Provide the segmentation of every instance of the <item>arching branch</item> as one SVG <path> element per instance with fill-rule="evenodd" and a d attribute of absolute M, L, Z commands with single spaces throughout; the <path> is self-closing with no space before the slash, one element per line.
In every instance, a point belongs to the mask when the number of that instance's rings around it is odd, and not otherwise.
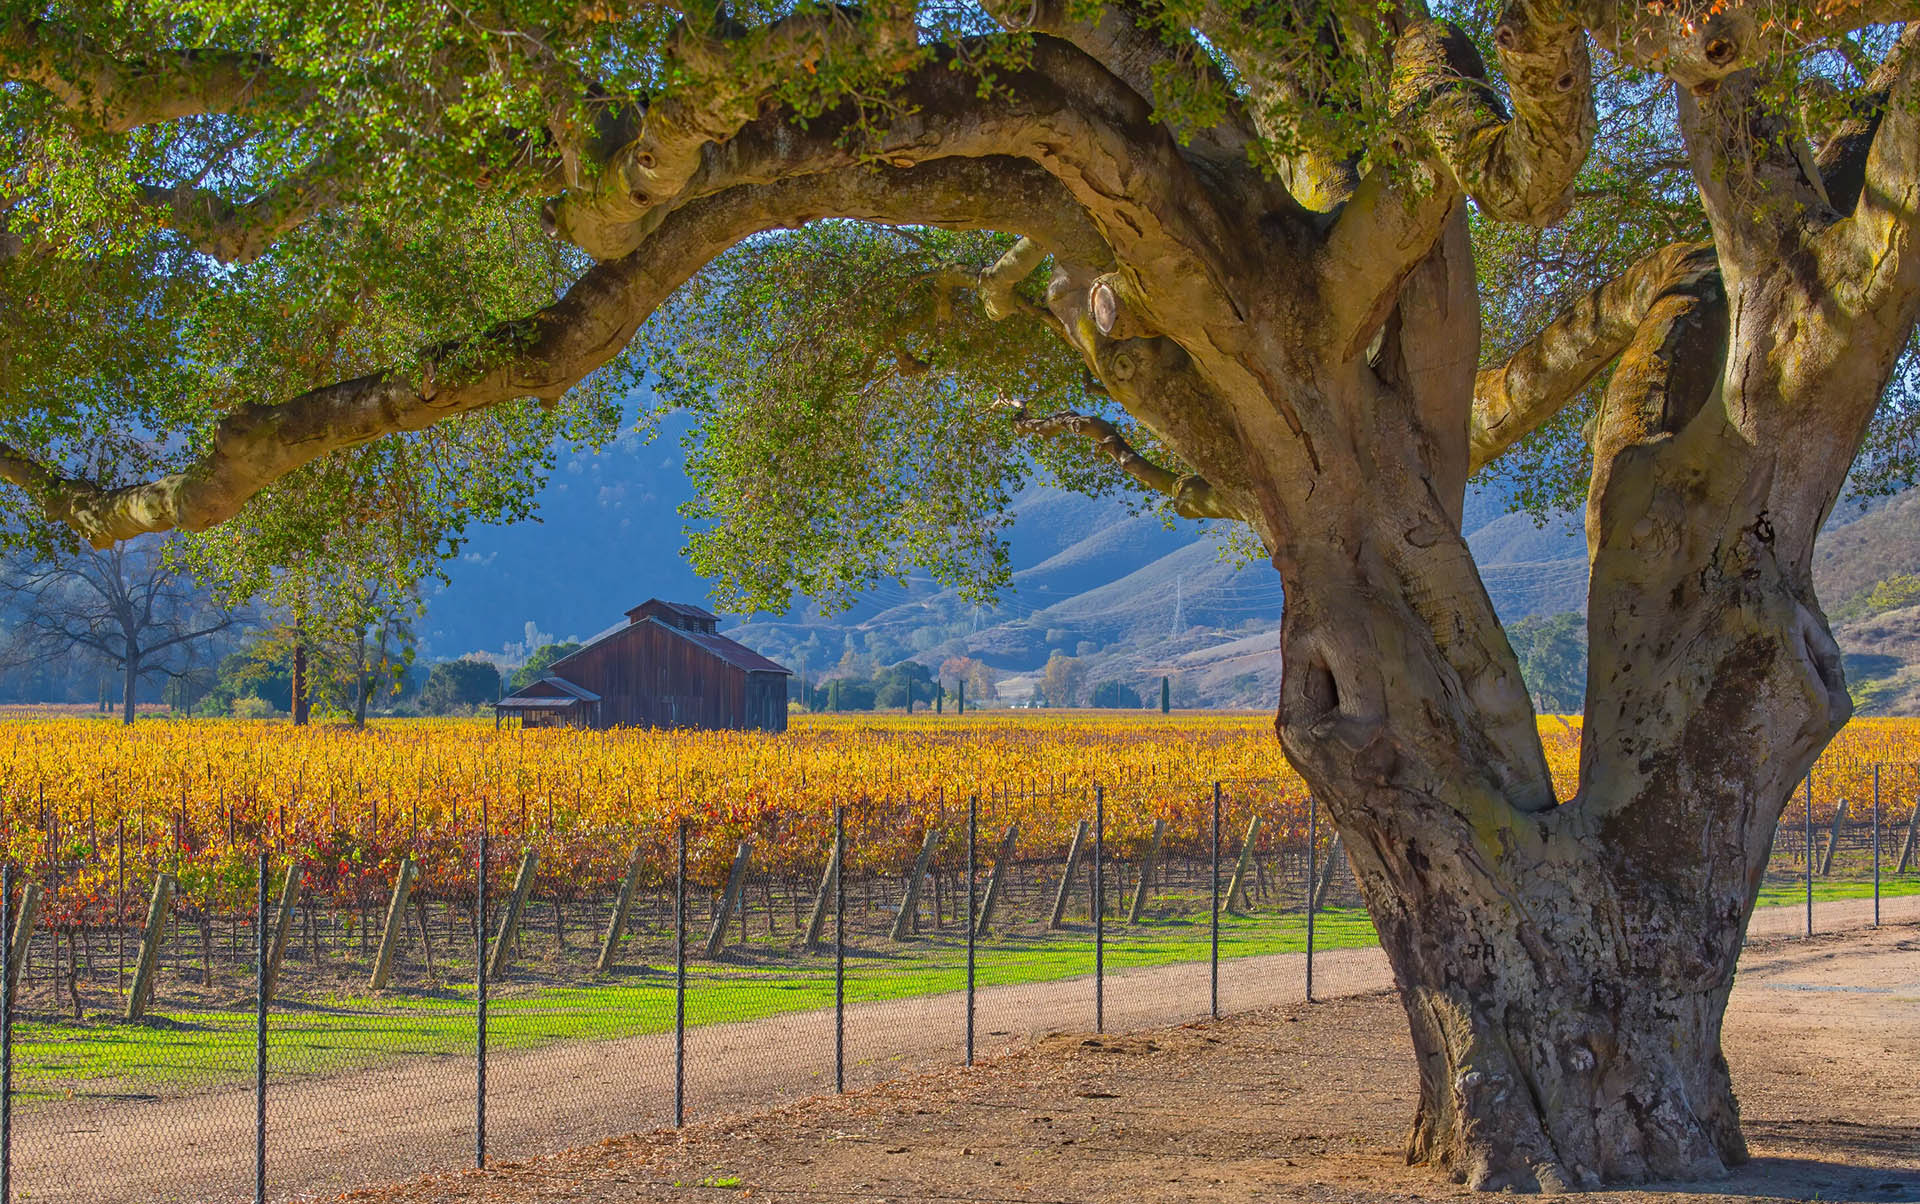
<path fill-rule="evenodd" d="M 728 141 L 703 148 L 700 168 L 685 182 L 684 195 L 697 195 L 711 188 L 876 160 L 898 167 L 951 156 L 1013 155 L 1035 162 L 1057 178 L 1107 246 L 1102 255 L 1123 257 L 1153 287 L 1151 301 L 1183 316 L 1189 326 L 1237 324 L 1243 316 L 1232 300 L 1230 273 L 1246 261 L 1241 249 L 1254 233 L 1183 155 L 1170 130 L 1154 120 L 1151 107 L 1093 59 L 1064 41 L 1044 36 L 1033 39 L 1026 66 L 1002 72 L 986 96 L 962 61 L 940 55 L 906 73 L 889 94 L 898 108 L 884 130 L 874 131 L 851 104 L 797 129 L 789 113 L 777 112 L 741 128 Z M 651 221 L 639 216 L 617 233 L 620 240 L 643 239 Z"/>
<path fill-rule="evenodd" d="M 1177 473 L 1158 465 L 1139 453 L 1111 422 L 1098 416 L 1066 411 L 1043 415 L 1029 415 L 1023 405 L 1012 405 L 1014 427 L 1021 432 L 1040 438 L 1072 438 L 1088 441 L 1136 482 L 1168 498 L 1174 511 L 1184 517 L 1242 519 L 1246 517 L 1199 475 Z"/>
<path fill-rule="evenodd" d="M 236 514 L 249 499 L 285 475 L 333 451 L 396 433 L 420 430 L 454 415 L 521 398 L 556 399 L 620 351 L 645 319 L 669 294 L 711 258 L 748 235 L 829 214 L 867 220 L 1050 233 L 1061 219 L 1061 192 L 1053 179 L 1027 163 L 1003 158 L 943 160 L 913 168 L 829 173 L 729 191 L 677 209 L 636 253 L 591 268 L 557 303 L 466 342 L 427 350 L 415 362 L 302 393 L 288 400 L 248 405 L 219 422 L 206 449 L 180 470 L 150 482 L 114 488 L 64 474 L 24 449 L 0 444 L 0 478 L 23 490 L 48 514 L 99 547 L 149 531 L 206 528 Z"/>
<path fill-rule="evenodd" d="M 0 78 L 35 84 L 52 94 L 66 110 L 111 133 L 189 116 L 236 113 L 270 94 L 300 86 L 263 55 L 223 51 L 186 49 L 142 58 L 116 58 L 83 35 L 52 22 L 20 19 L 0 27 Z"/>
<path fill-rule="evenodd" d="M 1579 297 L 1544 328 L 1497 365 L 1481 370 L 1476 377 L 1470 442 L 1470 467 L 1473 472 L 1493 461 L 1571 401 L 1628 346 L 1647 317 L 1666 298 L 1690 297 L 1702 299 L 1721 294 L 1717 260 L 1711 246 L 1703 244 L 1671 244 L 1647 255 L 1613 279 Z"/>

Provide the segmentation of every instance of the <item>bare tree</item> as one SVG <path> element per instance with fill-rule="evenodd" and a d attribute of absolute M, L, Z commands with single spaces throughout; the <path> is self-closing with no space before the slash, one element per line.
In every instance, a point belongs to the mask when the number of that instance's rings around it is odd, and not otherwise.
<path fill-rule="evenodd" d="M 134 722 L 139 683 L 156 677 L 179 678 L 193 670 L 199 644 L 236 624 L 236 614 L 221 607 L 169 562 L 160 544 L 120 544 L 108 550 L 88 550 L 42 562 L 13 562 L 0 579 L 0 596 L 19 616 L 0 658 L 13 665 L 43 663 L 80 653 L 119 673 L 122 683 L 123 723 Z"/>

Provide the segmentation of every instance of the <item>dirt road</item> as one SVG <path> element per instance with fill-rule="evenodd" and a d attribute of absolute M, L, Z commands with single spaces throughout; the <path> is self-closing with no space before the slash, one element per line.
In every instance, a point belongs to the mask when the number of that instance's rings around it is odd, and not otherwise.
<path fill-rule="evenodd" d="M 492 1204 L 564 1198 L 573 1204 L 756 1200 L 793 1204 L 882 1204 L 887 1201 L 1022 1201 L 1037 1204 L 1238 1204 L 1282 1199 L 1331 1204 L 1413 1204 L 1486 1198 L 1452 1185 L 1433 1170 L 1405 1166 L 1400 1151 L 1415 1092 L 1413 1061 L 1398 1000 L 1383 991 L 1122 1036 L 1066 1035 L 1049 1039 L 970 1071 L 943 1069 L 845 1097 L 816 1098 L 768 1112 L 617 1140 L 487 1172 L 424 1179 L 353 1193 L 348 1204 Z M 1580 1198 L 1607 1204 L 1758 1204 L 1779 1200 L 1920 1201 L 1920 927 L 1905 925 L 1798 941 L 1757 941 L 1750 947 L 1730 1004 L 1724 1039 L 1753 1160 L 1721 1182 L 1593 1193 Z"/>
<path fill-rule="evenodd" d="M 253 1182 L 253 1098 L 251 1092 L 225 1090 L 187 1098 L 56 1102 L 18 1117 L 15 1130 L 15 1183 L 24 1201 L 248 1200 Z M 270 1095 L 269 1187 L 276 1198 L 315 1194 L 473 1165 L 475 1068 L 470 1058 L 434 1056 L 332 1078 L 275 1084 Z M 674 1047 L 668 1034 L 597 1042 L 572 1042 L 489 1058 L 487 1122 L 491 1157 L 515 1160 L 671 1122 Z M 833 1089 L 833 1014 L 813 1011 L 688 1031 L 688 1110 L 691 1120 L 741 1113 Z M 855 1088 L 961 1061 L 964 1039 L 964 996 L 946 995 L 848 1008 L 848 1087 Z M 1092 980 L 987 988 L 977 996 L 976 1027 L 982 1056 L 1093 1028 Z M 1208 967 L 1204 962 L 1109 974 L 1105 995 L 1107 1030 L 1119 1032 L 1181 1023 L 1208 1014 Z M 1303 998 L 1305 957 L 1278 955 L 1223 962 L 1220 977 L 1221 1010 L 1232 1015 Z M 1377 948 L 1320 953 L 1315 960 L 1316 997 L 1353 996 L 1391 985 L 1386 963 Z M 1800 933 L 1805 920 L 1798 908 L 1773 908 L 1757 912 L 1749 932 L 1756 942 Z M 1870 900 L 1819 904 L 1816 930 L 1862 926 L 1872 917 Z M 1883 920 L 1920 921 L 1920 896 L 1885 901 Z M 1380 1043 L 1405 1045 L 1404 1023 L 1394 1014 Z M 1742 985 L 1760 971 L 1743 962 Z M 1789 955 L 1770 950 L 1764 964 Z"/>

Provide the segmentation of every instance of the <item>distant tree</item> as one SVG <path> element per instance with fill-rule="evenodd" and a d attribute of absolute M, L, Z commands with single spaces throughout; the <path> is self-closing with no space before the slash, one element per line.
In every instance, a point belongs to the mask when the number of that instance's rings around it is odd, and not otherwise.
<path fill-rule="evenodd" d="M 1520 663 L 1523 678 L 1543 711 L 1559 713 L 1578 713 L 1584 707 L 1587 671 L 1587 629 L 1585 616 L 1572 611 L 1550 616 L 1531 616 L 1510 626 L 1509 637 Z"/>
<path fill-rule="evenodd" d="M 499 695 L 500 681 L 498 670 L 489 662 L 472 659 L 462 659 L 433 665 L 421 693 L 420 702 L 422 710 L 430 713 L 447 714 L 495 701 Z"/>
<path fill-rule="evenodd" d="M 1086 678 L 1086 667 L 1082 660 L 1054 651 L 1046 663 L 1040 690 L 1048 706 L 1067 707 L 1075 705 Z"/>
<path fill-rule="evenodd" d="M 965 678 L 967 690 L 971 700 L 969 705 L 998 698 L 998 671 L 983 661 L 973 660 Z"/>
<path fill-rule="evenodd" d="M 968 680 L 975 667 L 977 662 L 971 658 L 963 655 L 950 656 L 942 661 L 937 672 L 937 679 L 943 682 L 956 682 Z"/>
<path fill-rule="evenodd" d="M 562 642 L 541 645 L 530 654 L 526 663 L 514 672 L 508 682 L 508 690 L 520 690 L 547 675 L 547 671 L 553 664 L 581 647 L 578 642 Z"/>
<path fill-rule="evenodd" d="M 1090 697 L 1090 705 L 1097 708 L 1140 708 L 1144 705 L 1141 695 L 1132 687 L 1116 680 L 1108 680 L 1095 685 Z"/>
<path fill-rule="evenodd" d="M 1920 603 L 1920 575 L 1901 573 L 1881 580 L 1852 596 L 1835 608 L 1834 617 L 1843 621 L 1874 616 Z"/>
<path fill-rule="evenodd" d="M 0 575 L 0 597 L 17 616 L 0 659 L 14 665 L 46 664 L 77 656 L 88 657 L 113 670 L 120 677 L 123 723 L 134 722 L 139 683 L 158 677 L 175 678 L 189 671 L 206 641 L 236 624 L 235 613 L 220 606 L 170 561 L 162 543 L 128 543 L 105 550 L 86 549 L 42 561 L 14 561 Z"/>
<path fill-rule="evenodd" d="M 932 701 L 934 694 L 933 674 L 925 665 L 912 661 L 902 661 L 877 674 L 874 680 L 876 706 L 880 708 L 906 708 L 910 702 Z"/>

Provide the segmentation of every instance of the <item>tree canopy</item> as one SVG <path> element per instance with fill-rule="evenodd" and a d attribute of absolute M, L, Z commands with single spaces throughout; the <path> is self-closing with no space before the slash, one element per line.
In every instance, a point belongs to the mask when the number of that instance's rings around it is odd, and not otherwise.
<path fill-rule="evenodd" d="M 1868 87 L 1900 14 L 1863 6 L 1738 6 L 1700 16 L 1676 5 L 1542 4 L 1441 9 L 1353 4 L 742 6 L 517 2 L 477 14 L 425 0 L 356 11 L 275 0 L 198 0 L 184 5 L 11 5 L 0 40 L 0 127 L 11 150 L 0 177 L 0 304 L 9 316 L 0 404 L 0 476 L 29 498 L 0 532 L 15 543 L 244 522 L 218 553 L 256 569 L 310 558 L 327 532 L 379 517 L 413 556 L 438 556 L 470 521 L 522 516 L 560 437 L 595 445 L 618 430 L 620 397 L 650 374 L 660 403 L 696 411 L 692 553 L 734 602 L 781 605 L 793 589 L 840 602 L 870 580 L 920 566 L 976 595 L 1004 583 L 1007 500 L 1034 473 L 1097 492 L 1130 483 L 1179 514 L 1234 516 L 1247 505 L 1182 457 L 1225 433 L 1180 429 L 1129 393 L 1178 387 L 1190 357 L 1117 381 L 1047 298 L 1042 263 L 1071 261 L 1125 308 L 1179 276 L 1185 244 L 1340 233 L 1419 244 L 1462 189 L 1474 198 L 1488 360 L 1535 337 L 1559 308 L 1667 246 L 1708 237 L 1668 82 L 1703 88 L 1757 62 L 1795 108 L 1787 139 L 1826 144 Z M 1479 408 L 1532 438 L 1505 469 L 1525 502 L 1579 503 L 1593 400 L 1588 360 L 1573 363 L 1520 362 L 1480 385 Z M 1874 482 L 1907 479 L 1913 406 L 1897 387 L 1868 448 Z M 1343 276 L 1337 237 L 1294 266 Z M 1549 398 L 1503 396 L 1523 375 Z M 1227 194 L 1257 225 L 1232 229 Z"/>
<path fill-rule="evenodd" d="M 1916 415 L 1906 362 L 1920 305 L 1920 29 L 1901 0 L 1521 0 L 1431 8 L 1422 0 L 1051 0 L 853 4 L 511 0 L 477 9 L 419 0 L 360 7 L 292 0 L 85 1 L 0 8 L 0 481 L 29 503 L 0 516 L 10 542 L 115 541 L 178 528 L 242 583 L 265 571 L 320 581 L 356 547 L 398 585 L 457 541 L 467 521 L 522 514 L 558 439 L 607 439 L 634 384 L 693 414 L 694 558 L 729 604 L 781 607 L 796 588 L 833 602 L 914 565 L 978 598 L 1004 582 L 1007 503 L 1036 473 L 1084 490 L 1132 489 L 1175 516 L 1240 522 L 1286 587 L 1279 740 L 1337 824 L 1401 987 L 1422 1078 L 1409 1152 L 1479 1187 L 1550 1188 L 1713 1173 L 1746 1157 L 1718 1028 L 1772 830 L 1791 789 L 1851 711 L 1839 652 L 1811 583 L 1812 544 L 1851 476 L 1868 490 L 1908 480 Z M 1553 781 L 1521 666 L 1460 533 L 1468 479 L 1501 472 L 1526 505 L 1584 507 L 1590 561 L 1587 690 L 1578 786 Z"/>

